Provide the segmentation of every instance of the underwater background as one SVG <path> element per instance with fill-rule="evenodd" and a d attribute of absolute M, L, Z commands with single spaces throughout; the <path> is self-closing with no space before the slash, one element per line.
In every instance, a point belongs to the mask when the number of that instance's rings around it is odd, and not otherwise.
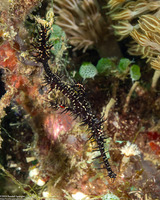
<path fill-rule="evenodd" d="M 160 195 L 160 51 L 160 0 L 154 0 L 30 0 L 0 0 L 0 97 L 0 199 L 29 199 L 72 200 L 160 200 Z"/>

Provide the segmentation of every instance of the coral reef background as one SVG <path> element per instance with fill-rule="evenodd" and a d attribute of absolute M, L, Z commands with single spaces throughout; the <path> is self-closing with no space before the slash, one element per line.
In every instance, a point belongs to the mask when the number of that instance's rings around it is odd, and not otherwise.
<path fill-rule="evenodd" d="M 160 2 L 156 0 L 138 0 L 134 1 L 116 0 L 103 1 L 99 0 L 57 0 L 53 1 L 45 0 L 24 0 L 6 1 L 0 0 L 0 63 L 1 79 L 0 120 L 1 124 L 0 131 L 0 197 L 14 196 L 20 199 L 52 199 L 57 200 L 71 199 L 75 200 L 82 199 L 120 199 L 129 200 L 133 199 L 156 200 L 160 199 L 160 86 L 159 82 L 160 70 Z M 52 71 L 60 76 L 62 81 L 70 85 L 77 83 L 75 91 L 79 91 L 85 87 L 85 95 L 93 109 L 93 114 L 105 120 L 103 124 L 104 132 L 106 138 L 105 149 L 113 170 L 117 174 L 117 178 L 113 180 L 109 178 L 100 158 L 95 143 L 92 139 L 88 140 L 91 135 L 87 126 L 82 124 L 79 118 L 75 119 L 70 112 L 65 112 L 65 105 L 70 104 L 69 99 L 56 89 L 52 90 L 44 80 L 45 74 L 42 65 L 36 61 L 38 45 L 35 45 L 39 38 L 35 27 L 40 25 L 49 26 L 48 40 L 52 46 L 49 64 Z"/>

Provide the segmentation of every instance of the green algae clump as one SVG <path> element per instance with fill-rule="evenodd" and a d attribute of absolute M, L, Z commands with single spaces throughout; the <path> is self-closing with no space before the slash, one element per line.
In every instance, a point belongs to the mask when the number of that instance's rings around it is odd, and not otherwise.
<path fill-rule="evenodd" d="M 54 49 L 51 49 L 51 53 L 55 55 L 55 56 L 61 51 L 66 40 L 66 35 L 65 33 L 60 26 L 53 24 L 51 28 L 50 35 L 50 41 L 54 47 Z"/>
<path fill-rule="evenodd" d="M 120 200 L 117 196 L 112 193 L 109 193 L 105 195 L 102 197 L 102 200 Z"/>
<path fill-rule="evenodd" d="M 131 66 L 130 70 L 130 74 L 132 81 L 136 81 L 140 79 L 141 75 L 140 68 L 139 66 L 134 64 L 134 65 Z"/>
<path fill-rule="evenodd" d="M 129 59 L 125 58 L 121 58 L 118 65 L 118 69 L 121 73 L 125 73 L 126 72 L 128 68 L 131 63 L 131 61 Z"/>
<path fill-rule="evenodd" d="M 99 74 L 102 74 L 109 75 L 112 69 L 113 69 L 114 63 L 108 58 L 101 58 L 98 62 L 96 67 L 98 71 Z"/>
<path fill-rule="evenodd" d="M 92 63 L 88 62 L 84 62 L 81 66 L 79 70 L 79 73 L 80 75 L 84 80 L 88 78 L 94 78 L 98 73 L 97 69 L 96 68 Z"/>

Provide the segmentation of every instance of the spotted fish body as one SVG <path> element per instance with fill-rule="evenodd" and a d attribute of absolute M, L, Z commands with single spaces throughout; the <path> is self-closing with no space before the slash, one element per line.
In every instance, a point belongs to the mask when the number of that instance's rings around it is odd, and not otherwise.
<path fill-rule="evenodd" d="M 58 75 L 52 72 L 48 64 L 49 58 L 50 60 L 50 55 L 49 50 L 50 52 L 51 45 L 49 45 L 48 40 L 49 36 L 47 34 L 47 28 L 41 26 L 40 32 L 39 34 L 40 36 L 37 42 L 38 42 L 37 49 L 37 55 L 36 59 L 37 61 L 42 63 L 45 71 L 45 76 L 47 84 L 49 84 L 51 88 L 52 89 L 56 89 L 62 92 L 64 96 L 66 96 L 70 101 L 70 106 L 65 108 L 65 111 L 68 112 L 72 113 L 75 117 L 75 118 L 79 117 L 83 125 L 88 125 L 88 127 L 92 135 L 91 136 L 92 139 L 95 140 L 98 146 L 96 147 L 99 149 L 101 158 L 103 159 L 104 166 L 107 170 L 108 172 L 108 176 L 113 179 L 116 178 L 116 175 L 112 170 L 105 152 L 104 146 L 105 142 L 105 137 L 103 131 L 102 132 L 103 126 L 103 119 L 99 119 L 94 115 L 91 107 L 89 102 L 88 101 L 85 96 L 85 92 L 83 86 L 79 85 L 80 84 L 71 85 L 64 82 L 61 79 Z"/>

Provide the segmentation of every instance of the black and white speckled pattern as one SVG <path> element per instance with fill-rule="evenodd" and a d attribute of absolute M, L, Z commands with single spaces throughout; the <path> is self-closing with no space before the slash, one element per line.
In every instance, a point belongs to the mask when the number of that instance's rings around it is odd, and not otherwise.
<path fill-rule="evenodd" d="M 37 41 L 34 45 L 35 48 L 37 53 L 36 58 L 37 61 L 42 63 L 46 74 L 45 75 L 46 80 L 47 84 L 49 84 L 51 88 L 52 89 L 56 88 L 56 89 L 61 91 L 65 97 L 66 97 L 70 100 L 70 104 L 69 107 L 64 108 L 66 112 L 71 112 L 75 117 L 75 118 L 79 117 L 84 125 L 88 125 L 89 130 L 92 134 L 92 138 L 97 142 L 101 157 L 102 157 L 104 165 L 108 172 L 108 176 L 111 178 L 116 178 L 116 175 L 112 170 L 105 152 L 104 145 L 105 141 L 105 137 L 103 131 L 103 119 L 99 119 L 94 115 L 91 107 L 85 96 L 85 91 L 82 85 L 78 84 L 70 85 L 62 81 L 60 77 L 56 74 L 52 73 L 48 64 L 48 60 L 50 59 L 50 50 L 51 46 L 48 41 L 49 37 L 47 33 L 47 32 L 49 28 L 48 27 L 44 27 L 41 25 L 39 29 L 38 28 L 39 34 Z"/>

